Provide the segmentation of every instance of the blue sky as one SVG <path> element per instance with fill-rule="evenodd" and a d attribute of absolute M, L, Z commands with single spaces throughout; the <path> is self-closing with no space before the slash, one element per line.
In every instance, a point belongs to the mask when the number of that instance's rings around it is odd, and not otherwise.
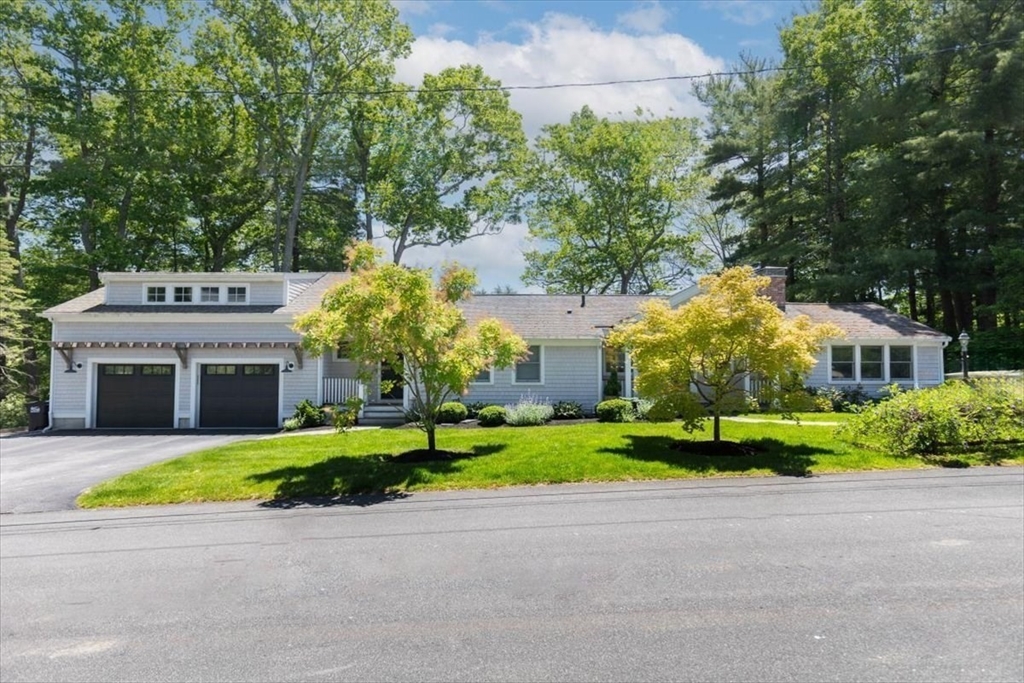
<path fill-rule="evenodd" d="M 805 2 L 789 0 L 546 0 L 401 0 L 397 3 L 404 19 L 418 35 L 442 34 L 449 38 L 471 42 L 482 36 L 515 41 L 522 33 L 521 23 L 538 23 L 546 13 L 555 13 L 584 18 L 605 31 L 617 30 L 632 33 L 678 33 L 694 39 L 709 53 L 730 61 L 743 51 L 768 57 L 778 54 L 777 25 L 795 11 L 800 12 Z"/>
<path fill-rule="evenodd" d="M 397 78 L 417 85 L 425 74 L 466 63 L 477 64 L 505 85 L 543 85 L 696 75 L 728 69 L 743 52 L 771 59 L 779 58 L 778 27 L 794 14 L 804 12 L 805 0 L 596 0 L 396 0 L 402 18 L 417 36 L 410 56 L 397 65 Z M 512 92 L 511 105 L 521 113 L 528 138 L 535 139 L 545 124 L 567 121 L 572 113 L 586 104 L 603 117 L 626 118 L 639 106 L 658 116 L 704 117 L 704 110 L 691 91 L 691 81 L 671 81 L 643 84 Z M 412 248 L 403 260 L 407 265 L 434 266 L 451 259 L 476 269 L 485 289 L 508 284 L 520 291 L 528 291 L 519 279 L 525 265 L 522 252 L 531 247 L 526 225 L 507 225 L 500 235 L 475 238 L 455 247 Z"/>

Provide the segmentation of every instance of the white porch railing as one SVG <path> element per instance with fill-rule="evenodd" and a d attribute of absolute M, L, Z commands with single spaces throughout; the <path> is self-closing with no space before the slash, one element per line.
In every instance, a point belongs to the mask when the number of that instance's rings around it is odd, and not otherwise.
<path fill-rule="evenodd" d="M 341 404 L 348 398 L 357 396 L 365 402 L 367 397 L 367 387 L 363 383 L 356 379 L 346 378 L 323 378 L 323 402 L 326 404 Z"/>

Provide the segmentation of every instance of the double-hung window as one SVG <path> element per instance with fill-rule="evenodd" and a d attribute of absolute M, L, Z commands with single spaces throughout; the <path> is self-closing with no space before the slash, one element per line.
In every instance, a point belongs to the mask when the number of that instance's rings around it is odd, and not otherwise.
<path fill-rule="evenodd" d="M 471 382 L 473 384 L 492 384 L 492 368 L 485 368 L 480 371 L 473 379 Z"/>
<path fill-rule="evenodd" d="M 147 303 L 162 303 L 166 301 L 166 288 L 162 286 L 149 286 L 146 290 L 146 299 Z"/>
<path fill-rule="evenodd" d="M 860 346 L 860 379 L 863 381 L 882 381 L 884 378 L 884 346 Z"/>
<path fill-rule="evenodd" d="M 893 381 L 913 379 L 913 346 L 889 346 L 889 379 Z"/>
<path fill-rule="evenodd" d="M 247 303 L 247 291 L 245 286 L 227 286 L 227 303 Z"/>
<path fill-rule="evenodd" d="M 174 303 L 192 303 L 192 286 L 175 286 L 173 289 Z"/>
<path fill-rule="evenodd" d="M 830 347 L 830 363 L 831 383 L 857 383 L 906 382 L 914 380 L 914 347 L 909 345 L 891 345 L 868 344 L 864 345 L 835 345 Z"/>
<path fill-rule="evenodd" d="M 216 286 L 200 286 L 200 303 L 219 303 L 220 299 L 220 288 Z"/>
<path fill-rule="evenodd" d="M 855 351 L 855 346 L 831 346 L 831 378 L 833 381 L 840 380 L 854 380 L 856 375 L 854 373 L 855 365 L 854 361 Z"/>
<path fill-rule="evenodd" d="M 522 383 L 543 384 L 542 363 L 543 353 L 542 346 L 532 345 L 528 347 L 529 354 L 527 358 L 515 365 L 514 383 Z"/>

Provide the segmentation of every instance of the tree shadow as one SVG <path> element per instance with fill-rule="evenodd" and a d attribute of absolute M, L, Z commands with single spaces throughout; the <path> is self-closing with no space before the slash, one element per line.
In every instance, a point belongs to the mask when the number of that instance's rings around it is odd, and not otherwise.
<path fill-rule="evenodd" d="M 781 476 L 804 477 L 812 476 L 811 466 L 816 462 L 813 455 L 828 454 L 828 450 L 805 445 L 794 445 L 770 438 L 743 440 L 742 444 L 753 447 L 755 452 L 749 455 L 737 456 L 712 455 L 682 451 L 672 448 L 681 440 L 666 436 L 624 435 L 629 444 L 618 447 L 603 448 L 601 452 L 613 454 L 635 460 L 650 462 L 661 462 L 684 469 L 705 474 L 722 473 L 739 473 L 757 469 L 767 469 Z"/>
<path fill-rule="evenodd" d="M 339 455 L 305 466 L 291 466 L 251 475 L 247 479 L 256 482 L 277 482 L 273 499 L 260 505 L 264 507 L 286 509 L 302 507 L 358 506 L 365 507 L 408 497 L 404 489 L 426 481 L 434 475 L 451 473 L 458 470 L 462 461 L 493 454 L 506 449 L 505 444 L 476 445 L 458 458 L 409 463 L 396 462 L 394 454 L 377 454 L 358 456 Z"/>

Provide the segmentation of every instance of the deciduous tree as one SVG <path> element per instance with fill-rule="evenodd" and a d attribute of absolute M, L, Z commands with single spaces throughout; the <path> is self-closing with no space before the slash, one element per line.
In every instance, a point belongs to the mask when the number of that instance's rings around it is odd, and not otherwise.
<path fill-rule="evenodd" d="M 427 434 L 429 452 L 436 452 L 435 433 L 440 406 L 446 401 L 465 392 L 473 378 L 483 369 L 508 367 L 527 355 L 527 344 L 497 319 L 487 319 L 470 326 L 457 304 L 469 296 L 477 279 L 473 272 L 453 265 L 445 269 L 436 286 L 430 270 L 406 268 L 392 263 L 378 263 L 380 252 L 364 242 L 350 250 L 351 277 L 326 295 L 319 309 L 301 316 L 294 328 L 304 335 L 304 345 L 314 350 L 333 349 L 344 341 L 351 359 L 361 362 L 368 381 L 370 371 L 380 362 L 386 363 L 399 374 L 411 399 L 421 429 Z"/>
<path fill-rule="evenodd" d="M 598 117 L 587 107 L 572 115 L 570 123 L 546 126 L 538 142 L 539 160 L 529 172 L 527 186 L 535 196 L 528 214 L 530 234 L 539 247 L 526 253 L 525 283 L 543 286 L 548 292 L 640 294 L 667 290 L 691 273 L 698 260 L 695 245 L 698 237 L 682 225 L 687 206 L 698 190 L 701 173 L 695 166 L 699 146 L 695 119 L 669 118 L 652 120 L 614 121 Z"/>
<path fill-rule="evenodd" d="M 634 367 L 638 373 L 637 388 L 639 394 L 656 401 L 655 414 L 688 416 L 685 427 L 692 431 L 698 427 L 709 414 L 713 417 L 713 439 L 720 442 L 720 416 L 743 395 L 743 377 L 755 374 L 779 385 L 792 373 L 805 374 L 814 366 L 816 354 L 823 340 L 842 335 L 841 331 L 833 325 L 813 325 L 805 315 L 790 319 L 763 293 L 770 283 L 770 278 L 756 276 L 749 266 L 728 269 L 700 280 L 701 293 L 675 310 L 659 299 L 643 305 L 641 320 L 614 330 L 608 341 L 610 345 L 629 349 Z"/>

